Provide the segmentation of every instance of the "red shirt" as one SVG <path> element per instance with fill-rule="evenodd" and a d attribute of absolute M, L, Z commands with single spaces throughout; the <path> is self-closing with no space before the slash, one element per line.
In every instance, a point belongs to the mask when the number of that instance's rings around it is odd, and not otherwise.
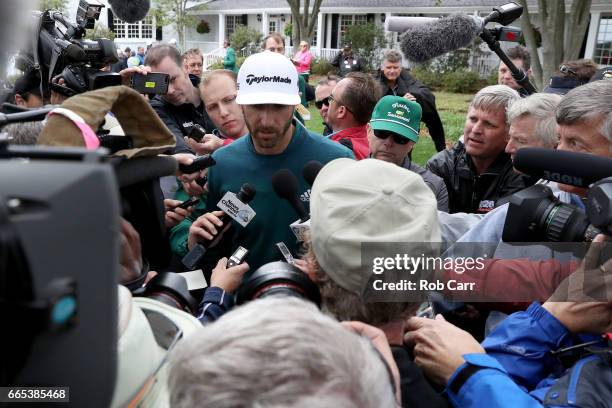
<path fill-rule="evenodd" d="M 367 135 L 367 124 L 360 126 L 344 129 L 335 133 L 330 136 L 331 140 L 339 142 L 342 139 L 347 139 L 351 142 L 354 155 L 357 160 L 368 158 L 370 154 L 370 150 Z"/>

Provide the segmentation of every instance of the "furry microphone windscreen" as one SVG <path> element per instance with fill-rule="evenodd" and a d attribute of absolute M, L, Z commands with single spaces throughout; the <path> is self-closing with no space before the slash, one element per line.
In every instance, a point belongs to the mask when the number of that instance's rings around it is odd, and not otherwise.
<path fill-rule="evenodd" d="M 465 15 L 451 15 L 440 19 L 432 23 L 419 25 L 405 31 L 400 40 L 400 48 L 405 57 L 410 61 L 420 63 L 468 45 L 482 30 L 482 25 L 478 20 L 473 17 Z"/>
<path fill-rule="evenodd" d="M 150 0 L 109 0 L 109 3 L 116 17 L 128 23 L 135 23 L 145 18 L 150 8 Z"/>

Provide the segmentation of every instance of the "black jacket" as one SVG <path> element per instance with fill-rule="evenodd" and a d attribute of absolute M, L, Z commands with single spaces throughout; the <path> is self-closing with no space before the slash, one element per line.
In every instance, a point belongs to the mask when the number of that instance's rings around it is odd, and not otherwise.
<path fill-rule="evenodd" d="M 458 142 L 452 149 L 440 152 L 430 159 L 426 165 L 429 170 L 443 179 L 446 185 L 449 196 L 449 213 L 463 212 L 470 213 L 486 213 L 497 206 L 499 199 L 510 195 L 532 184 L 532 179 L 527 176 L 515 172 L 509 155 L 502 152 L 484 173 L 477 175 L 471 159 L 462 143 Z"/>
<path fill-rule="evenodd" d="M 349 59 L 345 58 L 341 50 L 331 62 L 331 66 L 337 67 L 339 76 L 343 77 L 351 72 L 356 72 L 364 70 L 364 65 L 361 59 L 354 55 Z"/>
<path fill-rule="evenodd" d="M 396 87 L 393 89 L 388 86 L 385 78 L 381 70 L 378 71 L 377 78 L 381 82 L 383 96 L 388 95 L 404 96 L 407 93 L 414 95 L 422 110 L 422 121 L 426 124 L 437 151 L 443 151 L 446 147 L 444 129 L 440 118 L 436 108 L 435 97 L 431 90 L 422 83 L 411 76 L 408 70 L 403 68 L 396 82 Z"/>
<path fill-rule="evenodd" d="M 176 106 L 166 102 L 159 96 L 157 96 L 149 102 L 162 121 L 174 135 L 176 140 L 176 146 L 173 153 L 193 153 L 182 137 L 189 135 L 193 124 L 199 124 L 210 134 L 215 127 L 204 110 L 204 105 L 202 102 L 198 108 L 189 103 Z"/>

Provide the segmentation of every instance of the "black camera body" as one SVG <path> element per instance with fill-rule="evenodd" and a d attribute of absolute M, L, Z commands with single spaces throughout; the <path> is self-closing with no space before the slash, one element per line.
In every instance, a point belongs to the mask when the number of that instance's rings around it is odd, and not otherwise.
<path fill-rule="evenodd" d="M 509 206 L 504 227 L 503 238 L 504 242 L 590 242 L 599 232 L 612 236 L 612 177 L 608 177 L 593 184 L 588 191 L 585 203 L 586 213 L 574 205 L 562 203 L 559 199 L 554 196 L 550 188 L 541 184 L 537 184 L 514 194 L 509 201 Z"/>
<path fill-rule="evenodd" d="M 42 13 L 36 12 L 32 14 L 34 21 L 34 32 L 30 33 L 33 39 L 31 48 L 20 51 L 16 61 L 17 68 L 25 72 L 38 69 L 45 88 L 49 83 L 53 90 L 68 96 L 107 86 L 121 85 L 121 78 L 119 74 L 99 71 L 105 66 L 118 61 L 115 45 L 111 40 L 107 39 L 88 40 L 83 38 L 88 27 L 92 29 L 103 5 L 94 5 L 84 0 L 81 0 L 77 14 L 77 24 L 70 23 L 61 12 L 54 10 L 47 10 Z M 52 84 L 53 78 L 59 75 L 66 82 L 62 85 L 56 83 Z"/>

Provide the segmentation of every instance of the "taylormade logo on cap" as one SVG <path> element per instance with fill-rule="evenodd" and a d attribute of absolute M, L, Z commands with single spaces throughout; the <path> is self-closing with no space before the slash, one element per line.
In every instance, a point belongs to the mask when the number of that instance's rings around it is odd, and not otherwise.
<path fill-rule="evenodd" d="M 258 84 L 262 82 L 284 83 L 291 84 L 292 80 L 288 77 L 272 76 L 273 77 L 263 75 L 261 76 L 256 76 L 252 74 L 248 74 L 246 78 L 246 82 L 249 86 L 254 83 Z"/>

